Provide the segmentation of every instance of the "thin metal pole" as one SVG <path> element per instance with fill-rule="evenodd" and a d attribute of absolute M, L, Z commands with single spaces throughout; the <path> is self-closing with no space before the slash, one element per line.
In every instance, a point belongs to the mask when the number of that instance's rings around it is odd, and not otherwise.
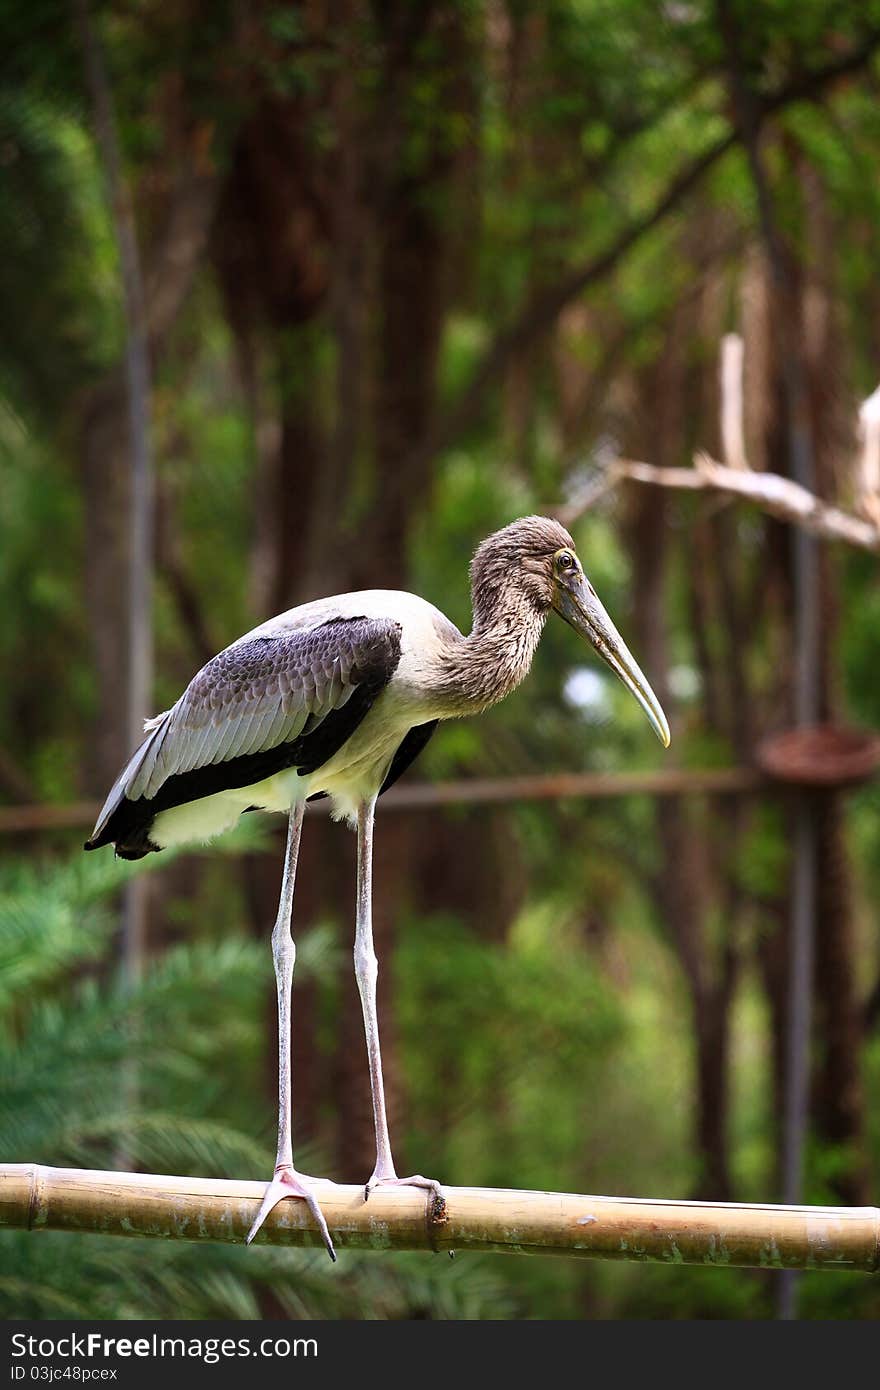
<path fill-rule="evenodd" d="M 796 1204 L 802 1197 L 804 1153 L 809 1121 L 813 986 L 817 909 L 818 819 L 815 793 L 800 790 L 795 802 L 792 865 L 792 907 L 787 980 L 789 1004 L 783 1131 L 782 1176 L 782 1202 Z M 793 536 L 793 560 L 795 611 L 795 722 L 800 726 L 817 722 L 820 650 L 818 553 L 815 540 L 799 529 Z M 795 1320 L 798 1308 L 798 1274 L 788 1269 L 780 1278 L 777 1311 L 781 1320 Z M 797 459 L 803 471 L 797 481 L 813 486 L 802 474 L 812 472 L 801 457 Z"/>
<path fill-rule="evenodd" d="M 638 773 L 568 773 L 493 779 L 470 779 L 432 783 L 416 782 L 400 784 L 381 797 L 376 810 L 382 814 L 433 810 L 453 805 L 476 806 L 487 804 L 505 805 L 525 801 L 612 798 L 636 795 L 667 797 L 702 795 L 742 796 L 771 794 L 775 784 L 755 768 L 736 768 L 655 770 Z M 102 804 L 97 801 L 66 804 L 31 804 L 0 807 L 0 834 L 33 833 L 94 825 Z M 307 806 L 309 817 L 329 814 L 327 800 Z"/>
<path fill-rule="evenodd" d="M 133 203 L 124 172 L 110 83 L 99 34 L 93 24 L 88 0 L 73 0 L 73 15 L 83 52 L 87 88 L 92 102 L 96 137 L 101 157 L 109 207 L 119 254 L 125 336 L 124 358 L 129 444 L 129 507 L 128 654 L 126 714 L 127 744 L 133 750 L 143 737 L 143 721 L 149 712 L 153 658 L 152 629 L 153 473 L 150 432 L 150 404 L 151 388 L 148 330 Z M 147 935 L 149 884 L 146 875 L 133 878 L 123 889 L 120 963 L 123 988 L 135 990 L 142 979 Z M 134 1110 L 138 1104 L 139 1076 L 137 1059 L 133 1055 L 124 1061 L 120 1081 L 125 1109 Z M 130 1166 L 124 1146 L 114 1156 L 119 1167 Z"/>
<path fill-rule="evenodd" d="M 737 125 L 743 142 L 758 206 L 758 219 L 776 302 L 776 345 L 779 353 L 785 402 L 789 464 L 792 479 L 811 494 L 815 492 L 816 472 L 808 393 L 794 313 L 794 285 L 782 237 L 777 224 L 770 181 L 759 142 L 760 108 L 750 82 L 740 40 L 740 17 L 730 0 L 716 0 L 716 13 L 727 56 L 729 81 Z M 788 978 L 789 1012 L 783 1134 L 783 1198 L 788 1203 L 800 1199 L 804 1146 L 808 1128 L 812 977 L 815 946 L 817 822 L 814 799 L 803 792 L 796 807 L 792 867 L 792 913 Z M 793 579 L 795 618 L 794 718 L 797 726 L 814 724 L 818 717 L 820 638 L 818 557 L 814 540 L 798 527 L 793 532 Z M 780 1283 L 778 1315 L 786 1320 L 796 1316 L 797 1299 L 796 1275 L 787 1272 Z"/>
<path fill-rule="evenodd" d="M 134 748 L 141 739 L 149 704 L 152 679 L 151 581 L 153 541 L 153 473 L 150 434 L 150 400 L 151 388 L 147 320 L 133 206 L 123 167 L 109 79 L 100 39 L 91 17 L 88 0 L 73 0 L 73 14 L 82 47 L 87 86 L 93 107 L 95 128 L 119 256 L 125 331 L 124 359 L 129 440 L 130 532 L 127 718 L 128 747 Z M 121 962 L 123 977 L 129 986 L 137 985 L 142 973 L 146 930 L 147 880 L 139 877 L 127 885 L 124 894 Z"/>

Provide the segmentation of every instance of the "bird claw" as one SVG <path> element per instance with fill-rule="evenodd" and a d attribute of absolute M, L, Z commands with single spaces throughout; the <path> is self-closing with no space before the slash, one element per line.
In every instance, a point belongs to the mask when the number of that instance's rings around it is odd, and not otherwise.
<path fill-rule="evenodd" d="M 268 1185 L 258 1212 L 246 1238 L 246 1244 L 250 1244 L 258 1233 L 268 1215 L 280 1201 L 287 1197 L 298 1197 L 304 1200 L 321 1234 L 325 1246 L 332 1261 L 336 1262 L 336 1254 L 325 1219 L 315 1196 L 307 1184 L 314 1179 L 307 1179 L 291 1166 L 283 1165 L 276 1168 L 273 1178 Z"/>
<path fill-rule="evenodd" d="M 435 1180 L 427 1178 L 420 1174 L 402 1178 L 392 1174 L 388 1176 L 377 1175 L 375 1171 L 364 1187 L 364 1200 L 367 1201 L 371 1192 L 376 1188 L 382 1186 L 410 1186 L 424 1189 L 431 1194 L 432 1200 L 429 1218 L 432 1224 L 444 1224 L 447 1219 L 447 1205 L 442 1186 Z"/>

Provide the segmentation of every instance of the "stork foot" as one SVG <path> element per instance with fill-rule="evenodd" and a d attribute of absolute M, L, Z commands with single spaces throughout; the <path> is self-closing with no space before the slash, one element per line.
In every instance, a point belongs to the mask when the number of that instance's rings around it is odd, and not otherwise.
<path fill-rule="evenodd" d="M 432 1201 L 430 1213 L 430 1221 L 435 1224 L 442 1224 L 447 1220 L 446 1201 L 442 1186 L 437 1181 L 418 1174 L 406 1177 L 399 1177 L 393 1172 L 387 1176 L 375 1171 L 364 1187 L 364 1201 L 368 1200 L 371 1192 L 379 1187 L 400 1186 L 410 1186 L 423 1189 L 431 1194 Z"/>
<path fill-rule="evenodd" d="M 250 1244 L 256 1236 L 268 1215 L 281 1200 L 288 1197 L 297 1197 L 304 1200 L 321 1234 L 324 1244 L 332 1261 L 336 1262 L 336 1255 L 325 1219 L 310 1184 L 319 1181 L 302 1175 L 291 1165 L 282 1164 L 276 1167 L 273 1178 L 268 1186 L 256 1217 L 246 1238 L 246 1243 Z"/>

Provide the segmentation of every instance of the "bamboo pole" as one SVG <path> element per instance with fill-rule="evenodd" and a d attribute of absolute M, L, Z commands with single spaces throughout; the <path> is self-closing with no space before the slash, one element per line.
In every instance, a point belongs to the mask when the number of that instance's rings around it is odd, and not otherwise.
<path fill-rule="evenodd" d="M 377 1189 L 365 1203 L 362 1187 L 320 1182 L 319 1199 L 338 1248 L 423 1251 L 465 1250 L 558 1255 L 664 1263 L 876 1272 L 880 1270 L 880 1209 L 722 1204 L 476 1188 L 446 1188 L 446 1211 L 438 1216 L 431 1211 L 424 1193 L 415 1189 Z M 54 1168 L 33 1164 L 0 1165 L 0 1227 L 39 1230 L 45 1229 L 196 1241 L 243 1242 L 264 1191 L 264 1183 Z M 323 1244 L 302 1201 L 283 1201 L 269 1217 L 258 1239 L 272 1244 L 315 1247 Z"/>

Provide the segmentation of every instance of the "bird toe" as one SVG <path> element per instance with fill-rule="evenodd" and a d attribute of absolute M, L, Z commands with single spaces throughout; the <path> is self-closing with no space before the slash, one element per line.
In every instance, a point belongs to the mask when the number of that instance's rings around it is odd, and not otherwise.
<path fill-rule="evenodd" d="M 319 1231 L 328 1254 L 334 1263 L 337 1257 L 325 1218 L 308 1180 L 291 1167 L 277 1168 L 273 1178 L 268 1185 L 257 1214 L 246 1237 L 245 1243 L 250 1245 L 275 1206 L 286 1197 L 297 1197 L 305 1201 Z"/>
<path fill-rule="evenodd" d="M 368 1200 L 370 1193 L 378 1187 L 407 1186 L 423 1189 L 431 1195 L 430 1221 L 434 1224 L 444 1224 L 448 1218 L 446 1197 L 442 1185 L 436 1180 L 417 1174 L 399 1178 L 396 1174 L 386 1176 L 374 1173 L 365 1185 L 364 1200 Z"/>

